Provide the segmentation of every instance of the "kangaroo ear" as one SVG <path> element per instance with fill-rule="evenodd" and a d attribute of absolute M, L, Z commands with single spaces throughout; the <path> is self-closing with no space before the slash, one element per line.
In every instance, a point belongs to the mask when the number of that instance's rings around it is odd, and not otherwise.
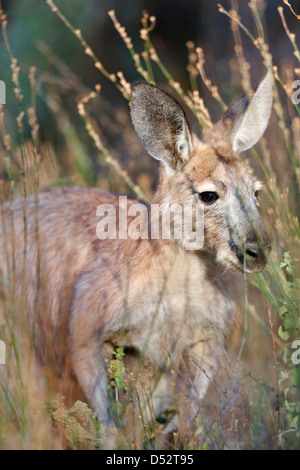
<path fill-rule="evenodd" d="M 192 150 L 191 135 L 184 111 L 178 103 L 172 97 L 155 86 L 144 82 L 139 82 L 133 86 L 132 90 L 131 113 L 131 118 L 135 129 L 140 139 L 151 156 L 174 168 L 179 169 L 188 161 Z"/>
<path fill-rule="evenodd" d="M 232 130 L 231 139 L 233 151 L 238 154 L 239 153 L 250 148 L 257 143 L 265 131 L 268 124 L 272 108 L 272 97 L 273 99 L 272 86 L 273 80 L 271 71 L 269 71 L 257 87 L 255 92 L 251 100 L 246 96 L 243 98 L 226 113 L 223 119 L 226 126 L 229 123 Z"/>

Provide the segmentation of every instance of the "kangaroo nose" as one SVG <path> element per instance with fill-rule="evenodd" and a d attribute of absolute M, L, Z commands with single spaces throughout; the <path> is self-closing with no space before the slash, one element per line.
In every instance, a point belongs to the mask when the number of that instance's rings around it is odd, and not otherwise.
<path fill-rule="evenodd" d="M 253 243 L 247 243 L 245 247 L 246 262 L 247 266 L 251 270 L 255 271 L 259 271 L 262 270 L 266 263 L 267 257 L 271 250 L 271 246 L 269 245 L 262 247 L 260 245 Z"/>

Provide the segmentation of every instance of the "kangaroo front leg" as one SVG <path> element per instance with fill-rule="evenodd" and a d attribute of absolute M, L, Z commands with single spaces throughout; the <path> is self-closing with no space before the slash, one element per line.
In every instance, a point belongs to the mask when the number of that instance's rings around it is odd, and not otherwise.
<path fill-rule="evenodd" d="M 174 441 L 173 436 L 179 433 L 179 438 L 181 443 L 188 443 L 195 430 L 196 419 L 202 402 L 210 385 L 214 383 L 215 378 L 219 368 L 219 362 L 222 352 L 222 348 L 216 338 L 204 341 L 200 341 L 191 348 L 185 350 L 181 366 L 176 378 L 176 388 L 178 395 L 178 399 L 177 403 L 178 409 L 178 414 L 175 414 L 171 420 L 161 432 L 159 436 L 159 448 L 171 448 Z"/>
<path fill-rule="evenodd" d="M 215 377 L 220 369 L 221 364 L 222 350 L 217 340 L 210 340 L 208 341 L 202 341 L 196 344 L 191 350 L 188 355 L 187 362 L 186 361 L 188 375 L 191 381 L 190 395 L 194 397 L 195 402 L 200 403 L 204 398 L 208 389 L 211 384 L 214 386 Z"/>
<path fill-rule="evenodd" d="M 186 353 L 184 357 L 182 373 L 179 379 L 181 390 L 180 395 L 183 399 L 179 415 L 179 429 L 181 436 L 184 440 L 189 439 L 195 430 L 196 419 L 200 409 L 201 403 L 204 399 L 210 385 L 212 385 L 217 392 L 219 388 L 219 372 L 221 367 L 223 352 L 222 347 L 217 338 L 205 341 L 200 341 L 190 349 Z"/>
<path fill-rule="evenodd" d="M 108 412 L 109 403 L 107 397 L 107 376 L 102 355 L 102 341 L 95 335 L 95 331 L 91 334 L 86 327 L 84 329 L 81 321 L 77 318 L 71 322 L 70 332 L 71 334 L 71 345 L 73 368 L 77 378 L 89 402 L 96 414 L 98 420 L 104 425 L 109 425 L 114 423 Z"/>

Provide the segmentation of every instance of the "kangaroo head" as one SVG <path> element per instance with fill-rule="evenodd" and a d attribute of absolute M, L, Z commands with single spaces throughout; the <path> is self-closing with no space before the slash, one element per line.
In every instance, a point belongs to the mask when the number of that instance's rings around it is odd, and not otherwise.
<path fill-rule="evenodd" d="M 141 82 L 134 85 L 132 91 L 131 115 L 133 124 L 138 135 L 151 156 L 162 162 L 162 176 L 156 199 L 174 204 L 201 204 L 204 210 L 204 243 L 203 250 L 213 254 L 217 260 L 227 266 L 250 272 L 262 270 L 266 262 L 266 257 L 270 249 L 270 241 L 259 213 L 258 193 L 262 186 L 255 178 L 248 164 L 238 157 L 241 152 L 250 148 L 261 138 L 267 126 L 271 112 L 272 102 L 272 79 L 270 71 L 257 88 L 251 100 L 245 97 L 229 110 L 220 122 L 214 125 L 205 141 L 201 141 L 191 132 L 182 108 L 171 96 L 151 84 Z"/>

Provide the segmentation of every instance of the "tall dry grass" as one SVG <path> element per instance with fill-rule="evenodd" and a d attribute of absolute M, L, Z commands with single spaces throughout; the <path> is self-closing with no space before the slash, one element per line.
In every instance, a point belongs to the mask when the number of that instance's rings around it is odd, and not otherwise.
<path fill-rule="evenodd" d="M 292 82 L 300 76 L 300 56 L 295 35 L 288 27 L 285 16 L 292 8 L 287 1 L 277 10 L 291 44 L 289 65 L 283 69 L 280 64 L 273 63 L 264 26 L 264 1 L 250 0 L 249 7 L 255 26 L 252 31 L 246 28 L 238 13 L 238 2 L 232 1 L 231 11 L 219 6 L 220 14 L 226 15 L 233 34 L 235 58 L 231 62 L 233 80 L 239 80 L 244 93 L 251 93 L 251 65 L 247 61 L 243 46 L 246 35 L 261 58 L 262 66 L 271 67 L 274 73 L 274 108 L 269 129 L 260 144 L 248 154 L 258 172 L 265 180 L 267 189 L 264 209 L 273 241 L 271 257 L 265 272 L 245 278 L 243 293 L 239 299 L 243 320 L 241 328 L 227 354 L 227 362 L 223 372 L 213 380 L 199 416 L 198 431 L 186 447 L 194 449 L 235 449 L 280 448 L 295 449 L 300 447 L 300 409 L 299 404 L 300 366 L 292 363 L 293 341 L 300 338 L 299 301 L 299 261 L 300 107 L 292 102 Z M 132 193 L 144 200 L 151 199 L 153 182 L 150 166 L 145 172 L 136 157 L 141 150 L 130 126 L 127 114 L 121 109 L 113 110 L 101 95 L 101 88 L 98 84 L 90 91 L 46 43 L 40 42 L 36 45 L 58 71 L 58 76 L 42 76 L 46 91 L 42 97 L 51 111 L 65 139 L 65 151 L 58 156 L 51 142 L 40 142 L 37 114 L 40 98 L 37 94 L 36 78 L 39 72 L 32 66 L 27 77 L 30 87 L 30 106 L 25 106 L 20 81 L 20 66 L 9 40 L 6 16 L 2 9 L 0 16 L 3 36 L 10 59 L 12 84 L 18 108 L 17 115 L 11 116 L 4 105 L 0 110 L 1 154 L 0 177 L 1 184 L 0 203 L 22 198 L 26 241 L 26 197 L 34 193 L 36 202 L 36 236 L 38 240 L 38 191 L 55 185 L 72 184 L 95 184 L 102 188 Z M 21 263 L 26 271 L 26 249 L 21 260 L 8 261 L 14 254 L 14 249 L 5 255 L 9 276 L 5 280 L 0 266 L 1 290 L 0 338 L 6 345 L 6 365 L 0 365 L 0 449 L 101 448 L 102 431 L 88 405 L 81 401 L 68 406 L 61 395 L 55 395 L 47 386 L 47 373 L 39 364 L 34 352 L 34 326 L 29 332 L 22 316 L 22 304 L 16 302 L 16 292 L 26 288 L 15 283 L 15 263 Z M 151 33 L 156 24 L 156 19 L 144 12 L 140 34 L 141 44 L 135 46 L 114 11 L 108 11 L 112 22 L 136 68 L 137 78 L 156 83 L 156 76 L 163 76 L 168 89 L 183 102 L 205 134 L 212 124 L 208 103 L 204 102 L 199 91 L 199 80 L 203 82 L 222 112 L 228 105 L 221 92 L 206 74 L 204 50 L 191 42 L 187 43 L 187 71 L 191 88 L 185 91 L 163 64 L 151 39 Z M 115 444 L 120 448 L 131 449 L 159 445 L 156 439 L 159 430 L 175 411 L 176 405 L 162 416 L 154 416 L 151 396 L 154 386 L 148 362 L 141 364 L 137 374 L 127 373 L 124 352 L 120 348 L 108 365 L 112 410 L 121 432 Z M 67 27 L 78 43 L 78 53 L 87 54 L 104 78 L 112 83 L 125 99 L 130 100 L 130 85 L 121 70 L 113 74 L 105 68 L 88 43 L 83 32 L 73 26 L 52 0 L 45 1 L 62 22 L 58 27 Z M 60 87 L 74 90 L 78 115 L 78 130 L 61 104 Z M 128 154 L 128 165 L 121 161 L 117 139 L 115 148 L 108 148 L 105 142 L 105 127 L 115 136 L 123 132 Z M 93 164 L 86 154 L 86 138 L 90 138 L 97 154 L 96 162 L 102 170 L 95 181 Z M 5 221 L 2 210 L 1 221 L 4 240 L 6 232 Z M 24 126 L 30 129 L 31 140 L 25 140 Z M 98 120 L 97 111 L 99 107 L 104 110 Z M 137 413 L 132 410 L 131 402 L 136 403 Z M 87 134 L 81 137 L 82 126 Z M 37 263 L 43 262 L 41 252 Z"/>

